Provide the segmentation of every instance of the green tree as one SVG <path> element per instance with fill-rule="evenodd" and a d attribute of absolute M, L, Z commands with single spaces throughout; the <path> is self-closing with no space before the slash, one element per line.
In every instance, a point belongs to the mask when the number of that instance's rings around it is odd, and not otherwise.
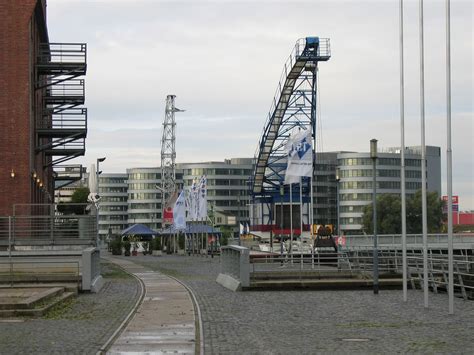
<path fill-rule="evenodd" d="M 443 207 L 443 203 L 436 192 L 427 192 L 427 223 L 428 233 L 435 233 L 442 231 L 443 215 L 442 211 Z M 411 198 L 407 199 L 407 233 L 412 234 L 417 234 L 422 233 L 422 193 L 419 189 Z"/>
<path fill-rule="evenodd" d="M 377 234 L 401 234 L 401 200 L 399 195 L 391 194 L 383 194 L 377 196 Z M 373 212 L 372 203 L 364 207 L 363 224 L 363 228 L 366 233 L 371 234 L 373 233 Z"/>
<path fill-rule="evenodd" d="M 63 203 L 63 202 L 58 205 L 58 211 L 64 214 L 72 214 L 81 215 L 85 214 L 85 206 L 80 204 L 84 204 L 88 202 L 87 199 L 90 192 L 88 187 L 80 187 L 75 190 L 71 196 L 71 203 Z"/>
<path fill-rule="evenodd" d="M 382 194 L 377 196 L 377 234 L 401 234 L 401 199 L 399 195 L 389 194 Z M 407 198 L 406 205 L 407 234 L 417 234 L 422 233 L 422 222 L 421 189 L 412 196 Z M 436 233 L 441 231 L 443 222 L 442 205 L 443 203 L 436 192 L 427 192 L 427 224 L 429 233 Z M 364 207 L 363 222 L 363 230 L 369 234 L 373 233 L 373 226 L 372 203 Z"/>

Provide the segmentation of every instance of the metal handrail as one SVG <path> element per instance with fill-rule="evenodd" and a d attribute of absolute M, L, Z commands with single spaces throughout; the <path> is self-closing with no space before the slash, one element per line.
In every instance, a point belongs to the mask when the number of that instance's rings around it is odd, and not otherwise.
<path fill-rule="evenodd" d="M 87 43 L 42 43 L 39 45 L 38 64 L 63 63 L 72 63 L 85 64 L 87 55 Z"/>

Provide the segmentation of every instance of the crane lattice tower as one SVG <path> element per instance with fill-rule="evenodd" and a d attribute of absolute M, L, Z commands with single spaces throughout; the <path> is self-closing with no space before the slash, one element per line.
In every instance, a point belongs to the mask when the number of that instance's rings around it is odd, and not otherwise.
<path fill-rule="evenodd" d="M 175 166 L 176 152 L 175 148 L 176 138 L 175 131 L 176 127 L 175 116 L 175 112 L 179 112 L 183 111 L 175 108 L 175 95 L 168 95 L 166 99 L 165 118 L 163 124 L 163 131 L 161 145 L 162 143 L 161 152 L 161 183 L 162 203 L 162 207 L 166 208 L 174 194 L 176 190 L 176 179 Z"/>

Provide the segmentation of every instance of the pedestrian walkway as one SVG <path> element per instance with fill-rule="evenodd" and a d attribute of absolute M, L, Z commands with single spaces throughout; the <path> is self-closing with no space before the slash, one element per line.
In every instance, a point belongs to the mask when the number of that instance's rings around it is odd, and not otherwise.
<path fill-rule="evenodd" d="M 107 353 L 111 354 L 146 353 L 163 354 L 167 353 L 182 354 L 190 354 L 199 353 L 196 343 L 195 314 L 192 300 L 190 294 L 184 286 L 175 280 L 157 271 L 153 271 L 148 268 L 136 264 L 130 261 L 115 257 L 107 257 L 106 259 L 118 265 L 128 272 L 139 278 L 143 282 L 145 289 L 145 295 L 134 316 L 120 336 L 115 340 Z"/>

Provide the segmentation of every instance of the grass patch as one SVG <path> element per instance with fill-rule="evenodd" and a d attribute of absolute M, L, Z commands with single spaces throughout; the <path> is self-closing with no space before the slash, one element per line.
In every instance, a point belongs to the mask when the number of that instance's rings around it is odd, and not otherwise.
<path fill-rule="evenodd" d="M 354 322 L 348 323 L 336 324 L 336 327 L 342 328 L 357 329 L 366 328 L 364 329 L 371 328 L 402 328 L 406 327 L 419 326 L 423 324 L 419 322 L 407 321 L 409 322 L 394 323 L 390 323 L 368 322 Z"/>
<path fill-rule="evenodd" d="M 117 265 L 110 263 L 106 263 L 102 264 L 102 273 L 101 273 L 103 278 L 114 279 L 127 279 L 132 277 L 131 275 L 127 273 Z"/>
<path fill-rule="evenodd" d="M 440 340 L 436 340 L 432 339 L 433 340 L 422 340 L 416 341 L 409 343 L 409 351 L 416 351 L 414 352 L 423 351 L 427 351 L 432 352 L 441 351 L 447 346 L 446 342 Z"/>
<path fill-rule="evenodd" d="M 72 308 L 76 303 L 77 302 L 76 298 L 71 298 L 53 307 L 48 311 L 46 313 L 43 318 L 52 320 L 63 319 L 65 318 L 65 316 Z"/>

